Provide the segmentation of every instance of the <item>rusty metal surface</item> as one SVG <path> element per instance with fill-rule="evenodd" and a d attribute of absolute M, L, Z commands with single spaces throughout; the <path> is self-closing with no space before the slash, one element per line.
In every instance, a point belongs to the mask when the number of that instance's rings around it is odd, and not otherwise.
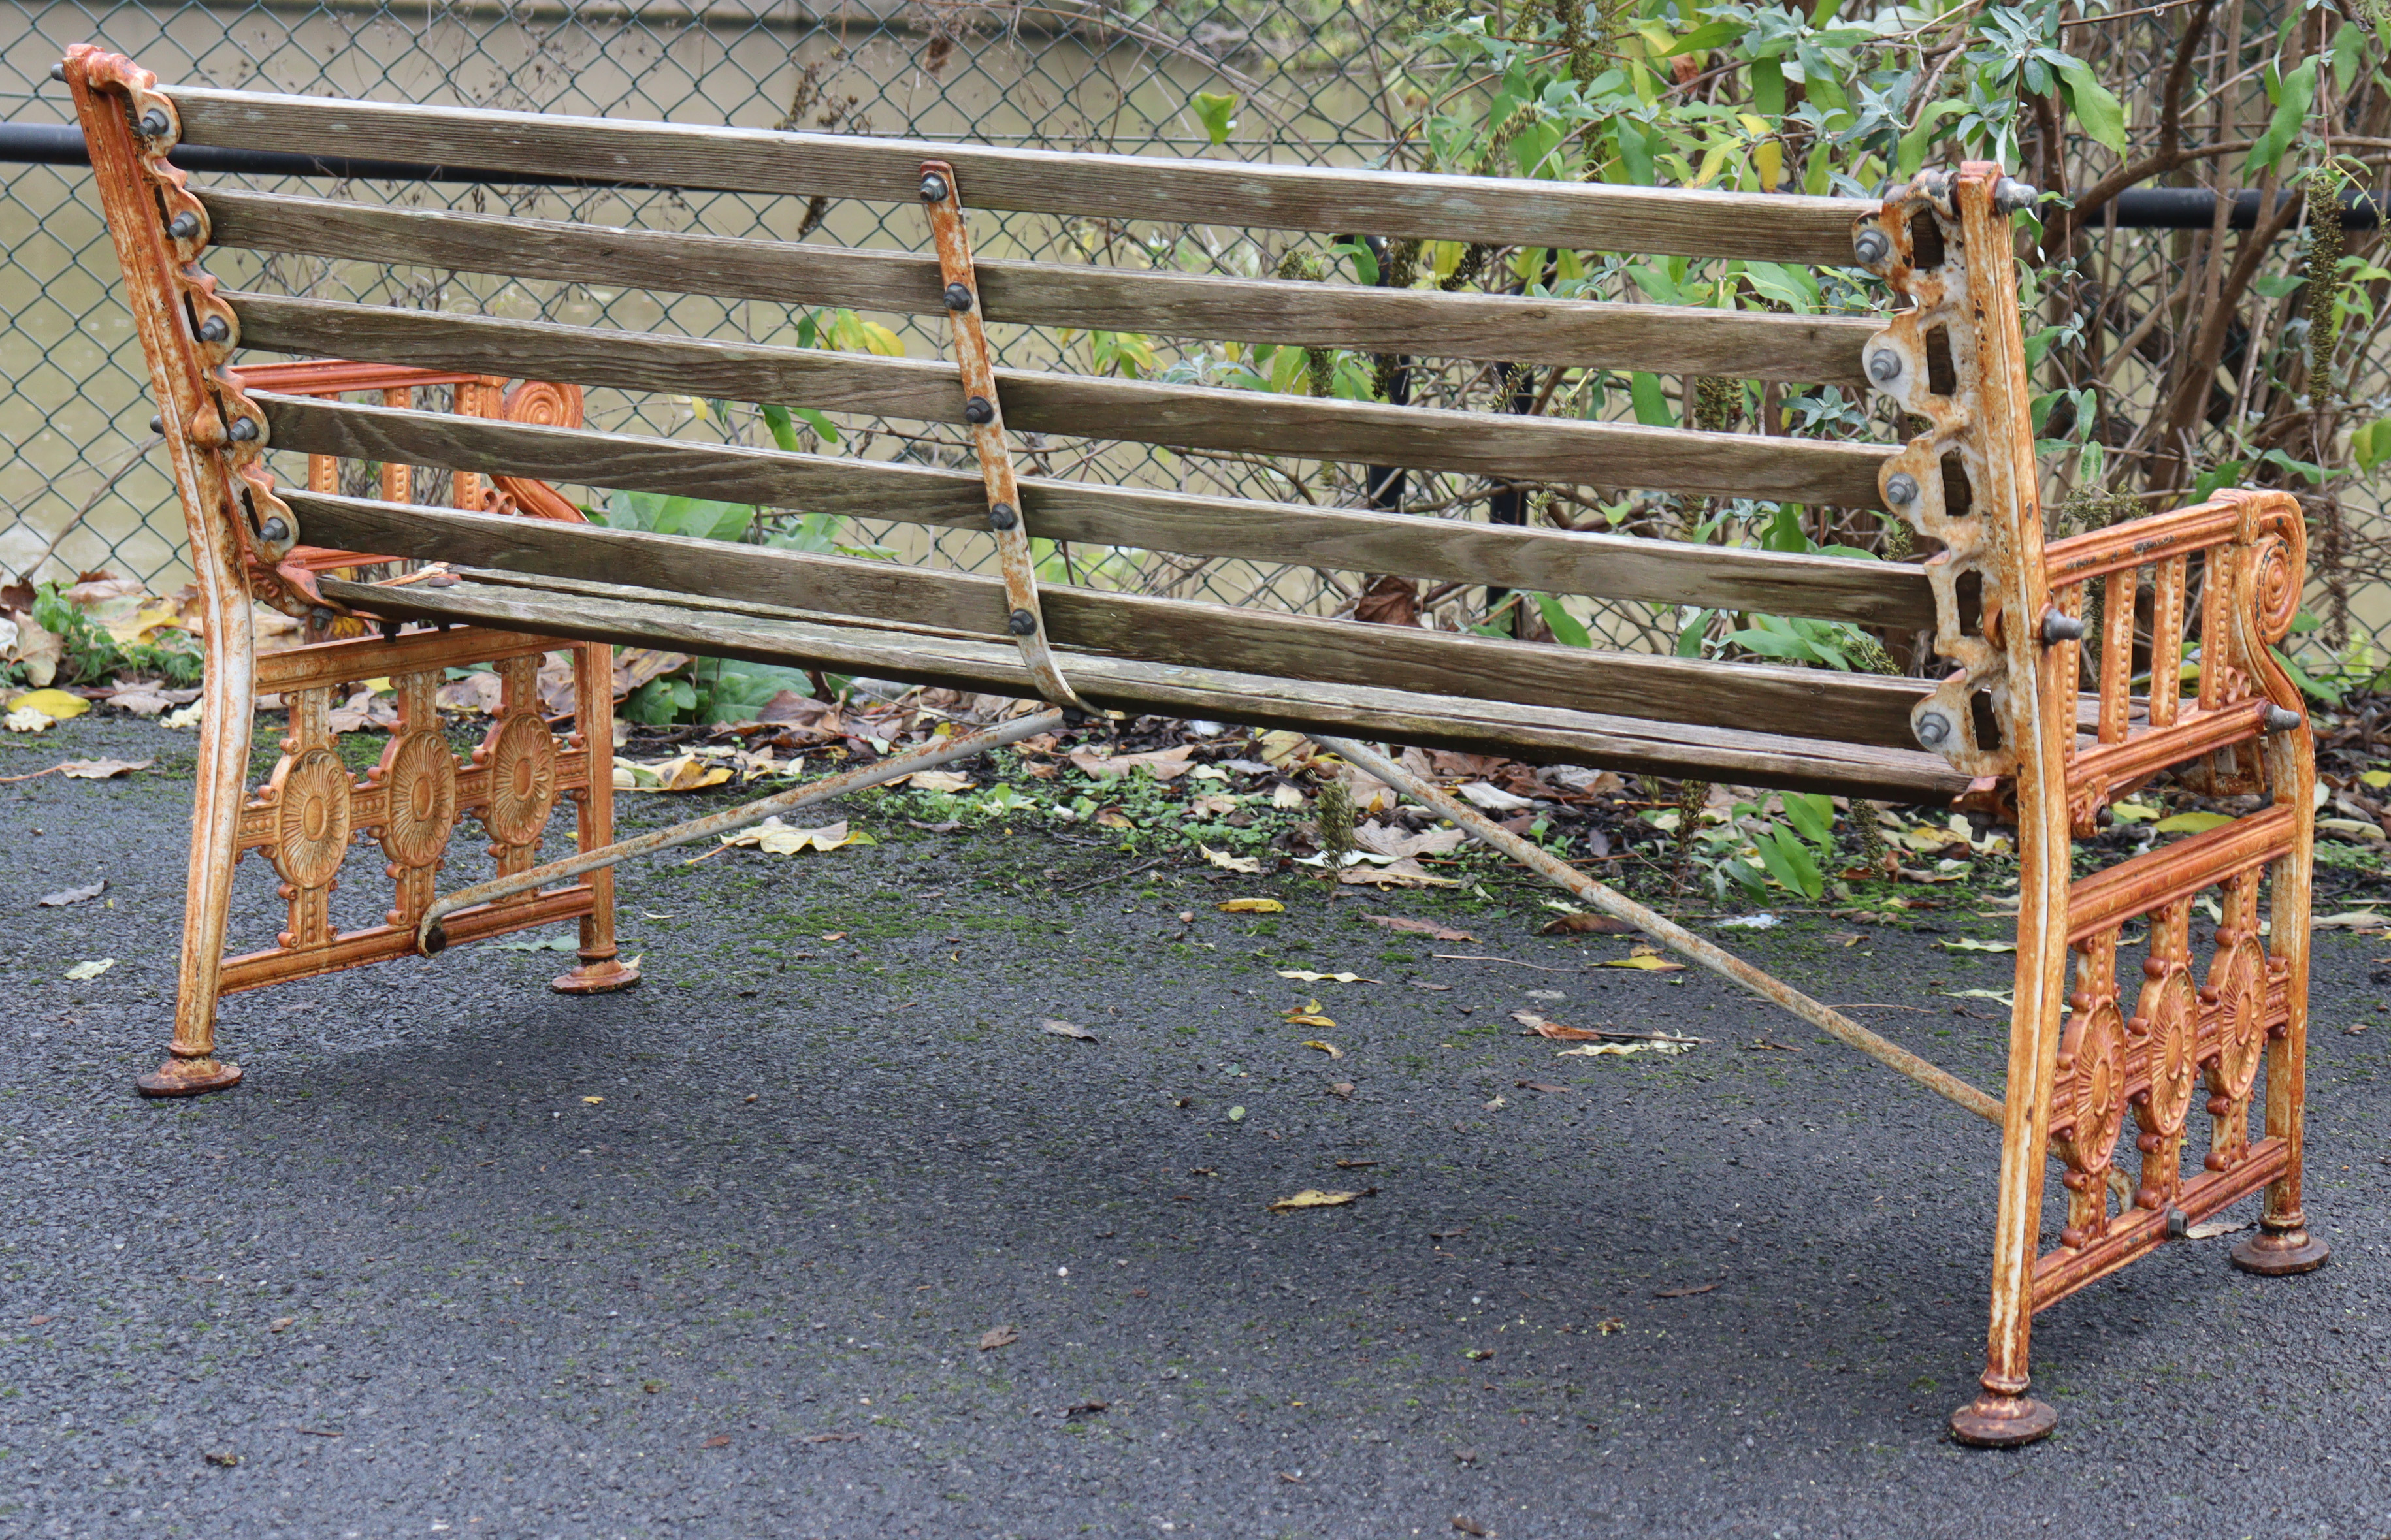
<path fill-rule="evenodd" d="M 459 890 L 427 906 L 415 926 L 415 945 L 427 956 L 436 954 L 456 939 L 444 930 L 446 918 L 462 909 L 507 902 L 547 883 L 602 870 L 621 861 L 750 827 L 769 817 L 1061 728 L 1065 720 L 1060 709 L 1037 712 L 978 733 L 952 737 L 945 743 L 842 773 L 721 812 L 547 864 L 517 871 Z"/>
<path fill-rule="evenodd" d="M 952 346 L 968 406 L 986 413 L 970 426 L 989 507 L 989 532 L 995 542 L 1011 619 L 1009 625 L 1030 673 L 1045 699 L 1079 710 L 1089 710 L 1064 678 L 1050 648 L 1038 593 L 1034 559 L 1015 477 L 989 350 L 984 331 L 976 270 L 962 210 L 962 191 L 951 164 L 933 160 L 921 164 L 922 196 L 947 293 Z"/>

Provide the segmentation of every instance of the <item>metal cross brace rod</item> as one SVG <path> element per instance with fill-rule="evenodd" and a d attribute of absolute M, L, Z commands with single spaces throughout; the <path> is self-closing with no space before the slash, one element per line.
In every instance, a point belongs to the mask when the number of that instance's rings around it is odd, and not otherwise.
<path fill-rule="evenodd" d="M 1062 728 L 1063 710 L 1051 708 L 979 733 L 952 737 L 945 743 L 827 777 L 718 813 L 461 889 L 429 905 L 418 924 L 417 947 L 426 956 L 444 951 L 447 941 L 440 920 L 464 908 L 527 892 L 637 856 L 750 827 L 771 816 Z"/>
<path fill-rule="evenodd" d="M 1409 772 L 1385 755 L 1351 740 L 1322 737 L 1316 741 L 1581 899 L 1630 924 L 1708 969 L 1783 1007 L 1830 1035 L 1997 1125 L 2003 1116 L 2000 1100 L 1859 1024 L 1672 921 L 1566 865 L 1531 841 L 1505 830 L 1475 810 Z"/>

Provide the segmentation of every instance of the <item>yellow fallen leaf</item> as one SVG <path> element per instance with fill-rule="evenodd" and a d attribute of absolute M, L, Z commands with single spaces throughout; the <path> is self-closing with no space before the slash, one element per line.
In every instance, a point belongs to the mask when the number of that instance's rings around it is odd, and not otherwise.
<path fill-rule="evenodd" d="M 25 708 L 9 711 L 0 722 L 8 731 L 23 733 L 36 733 L 45 731 L 56 725 L 56 720 L 34 709 Z"/>
<path fill-rule="evenodd" d="M 111 638 L 121 645 L 136 645 L 149 642 L 155 631 L 165 628 L 180 628 L 183 624 L 176 600 L 144 595 L 132 613 L 103 622 L 102 627 Z"/>
<path fill-rule="evenodd" d="M 36 712 L 55 721 L 68 720 L 90 711 L 90 701 L 62 689 L 47 688 L 31 691 L 18 696 L 8 703 L 12 713 L 23 711 Z"/>
<path fill-rule="evenodd" d="M 1305 1007 L 1292 1008 L 1283 1013 L 1284 1019 L 1291 1024 L 1326 1028 L 1336 1025 L 1335 1021 L 1323 1014 L 1321 1004 L 1315 997 Z"/>
<path fill-rule="evenodd" d="M 2110 805 L 2113 818 L 2128 822 L 2151 822 L 2158 817 L 2158 810 L 2143 804 L 2120 801 Z"/>
<path fill-rule="evenodd" d="M 602 1104 L 605 1098 L 601 1096 L 585 1096 L 582 1099 L 585 1104 L 595 1105 Z"/>
<path fill-rule="evenodd" d="M 2359 778 L 2361 784 L 2372 789 L 2380 789 L 2391 788 L 2391 770 L 2376 769 L 2361 773 Z"/>
<path fill-rule="evenodd" d="M 2153 825 L 2154 830 L 2164 833 L 2199 833 L 2234 822 L 2230 815 L 2211 811 L 2196 811 L 2173 815 L 2160 820 Z"/>
<path fill-rule="evenodd" d="M 1260 874 L 1260 863 L 1258 858 L 1234 856 L 1226 852 L 1215 850 L 1199 842 L 1198 849 L 1209 864 L 1226 870 L 1249 875 Z"/>
<path fill-rule="evenodd" d="M 1299 810 L 1306 806 L 1306 800 L 1301 790 L 1289 783 L 1280 782 L 1273 787 L 1271 797 L 1273 809 L 1284 811 Z"/>
<path fill-rule="evenodd" d="M 81 961 L 69 969 L 64 978 L 71 981 L 85 981 L 96 978 L 113 967 L 116 959 L 109 958 Z"/>
<path fill-rule="evenodd" d="M 1364 1194 L 1357 1191 L 1330 1192 L 1318 1189 L 1303 1189 L 1293 1196 L 1274 1201 L 1266 1206 L 1269 1213 L 1283 1213 L 1304 1209 L 1350 1204 Z"/>
<path fill-rule="evenodd" d="M 2016 952 L 2015 943 L 1980 941 L 1973 938 L 1960 937 L 1943 941 L 1937 944 L 1947 950 L 2003 954 Z"/>
<path fill-rule="evenodd" d="M 1349 972 L 1325 973 L 1303 969 L 1277 969 L 1277 976 L 1296 981 L 1312 982 L 1334 982 L 1346 983 L 1362 982 L 1378 982 L 1374 979 L 1369 979 Z"/>
<path fill-rule="evenodd" d="M 1301 1046 L 1326 1053 L 1333 1059 L 1341 1059 L 1343 1056 L 1341 1051 L 1327 1042 L 1316 1039 L 1304 1041 Z"/>
<path fill-rule="evenodd" d="M 1285 906 L 1280 901 L 1265 898 L 1239 898 L 1220 903 L 1215 906 L 1219 911 L 1230 913 L 1264 913 L 1273 914 L 1284 912 Z"/>
<path fill-rule="evenodd" d="M 970 776 L 959 773 L 936 769 L 915 772 L 905 780 L 913 789 L 953 793 L 969 789 L 976 784 Z"/>
<path fill-rule="evenodd" d="M 1600 967 L 1631 969 L 1648 971 L 1673 971 L 1683 970 L 1685 964 L 1669 960 L 1649 948 L 1640 948 L 1625 958 L 1612 959 L 1595 965 Z"/>
<path fill-rule="evenodd" d="M 817 828 L 801 828 L 787 825 L 776 815 L 749 828 L 720 837 L 722 845 L 754 847 L 772 854 L 792 854 L 812 850 L 827 853 L 849 845 L 872 844 L 872 837 L 850 831 L 847 820 Z"/>
<path fill-rule="evenodd" d="M 721 784 L 730 780 L 734 773 L 729 765 L 711 764 L 695 754 L 685 754 L 650 765 L 617 756 L 614 762 L 614 785 L 615 789 L 643 792 L 686 792 Z"/>

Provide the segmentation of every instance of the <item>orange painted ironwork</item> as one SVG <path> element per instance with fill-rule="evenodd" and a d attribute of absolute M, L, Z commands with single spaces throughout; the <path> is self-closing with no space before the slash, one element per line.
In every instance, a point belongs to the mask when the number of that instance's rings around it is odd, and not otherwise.
<path fill-rule="evenodd" d="M 180 118 L 151 75 L 121 57 L 79 45 L 64 61 L 152 381 L 203 604 L 204 666 L 193 835 L 173 1041 L 163 1065 L 139 1081 L 146 1095 L 185 1096 L 237 1084 L 241 1071 L 217 1058 L 215 1029 L 220 995 L 412 953 L 411 916 L 428 903 L 453 831 L 467 815 L 482 822 L 502 870 L 534 866 L 551 809 L 570 799 L 584 849 L 612 842 L 612 663 L 608 647 L 576 648 L 574 733 L 560 742 L 540 712 L 535 670 L 552 640 L 482 631 L 426 632 L 308 646 L 258 663 L 249 607 L 258 600 L 303 619 L 318 635 L 333 614 L 315 589 L 315 573 L 376 562 L 371 554 L 310 549 L 262 463 L 268 428 L 249 390 L 322 395 L 370 389 L 402 404 L 420 386 L 449 385 L 463 411 L 541 422 L 579 421 L 578 390 L 528 381 L 501 395 L 502 379 L 326 360 L 231 370 L 239 321 L 197 263 L 209 237 L 207 211 L 168 160 Z M 555 982 L 572 993 L 624 988 L 638 980 L 614 956 L 612 872 L 593 872 L 584 882 L 451 919 L 459 940 L 577 918 L 582 929 L 579 966 Z M 380 763 L 358 781 L 340 760 L 327 722 L 335 688 L 347 681 L 389 675 L 398 690 L 398 722 Z M 433 699 L 446 667 L 497 661 L 505 685 L 501 712 L 468 766 L 449 751 Z M 256 849 L 279 874 L 289 921 L 273 946 L 227 960 L 224 955 L 234 865 Z M 328 901 L 356 836 L 377 837 L 397 892 L 388 924 L 344 933 L 331 927 Z M 252 797 L 246 787 L 252 715 L 262 673 L 288 699 L 291 723 L 275 772 Z M 578 520 L 579 511 L 541 483 L 459 478 L 456 491 L 468 506 Z M 383 496 L 407 497 L 406 467 L 384 468 Z M 311 485 L 337 475 L 328 457 L 313 456 Z"/>

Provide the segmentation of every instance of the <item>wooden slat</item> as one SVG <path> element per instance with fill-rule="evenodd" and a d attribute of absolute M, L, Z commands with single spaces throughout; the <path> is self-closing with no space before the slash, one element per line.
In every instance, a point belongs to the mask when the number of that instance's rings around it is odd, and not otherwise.
<path fill-rule="evenodd" d="M 1912 630 L 1933 625 L 1932 594 L 1917 566 L 1679 544 L 1625 536 L 1513 528 L 1371 512 L 1218 498 L 1032 478 L 1019 483 L 1027 528 L 1035 537 L 1204 556 L 1466 581 L 1496 586 L 1852 622 Z M 275 446 L 356 459 L 430 466 L 948 527 L 985 528 L 986 495 L 977 474 L 839 457 L 668 441 L 255 392 Z"/>
<path fill-rule="evenodd" d="M 1894 748 L 1911 743 L 1907 713 L 1927 687 L 1914 681 L 1571 648 L 1049 585 L 1040 598 L 1055 646 L 1160 662 L 1325 682 L 1360 684 Z M 925 625 L 1002 638 L 1007 610 L 1002 584 L 992 577 L 667 535 L 291 492 L 286 494 L 306 541 L 511 573 L 619 583 L 715 598 L 748 599 L 808 611 Z"/>
<path fill-rule="evenodd" d="M 1092 266 L 982 260 L 976 264 L 983 312 L 989 321 L 1243 341 L 1345 347 L 1370 352 L 1834 384 L 1867 389 L 1861 349 L 1879 325 L 1875 320 L 1216 277 Z M 213 243 L 247 249 L 763 301 L 922 314 L 944 313 L 937 263 L 928 256 L 215 190 L 204 192 Z"/>
<path fill-rule="evenodd" d="M 1853 221 L 1878 209 L 1865 200 L 1106 155 L 293 96 L 176 85 L 164 88 L 178 107 L 184 144 L 397 160 L 611 182 L 915 202 L 922 161 L 939 158 L 953 164 L 966 208 L 1060 212 L 1107 218 L 1485 241 L 1502 244 L 1851 265 Z"/>
<path fill-rule="evenodd" d="M 1099 705 L 1506 755 L 1538 763 L 1583 763 L 1631 773 L 1693 774 L 1722 781 L 1903 801 L 1937 801 L 1960 794 L 1969 783 L 1934 755 L 1704 727 L 1663 725 L 1541 706 L 1421 694 L 1372 686 L 1322 687 L 1225 670 L 1081 655 L 1067 663 L 1077 688 Z M 1030 687 L 1018 652 L 1009 642 L 929 639 L 899 633 L 640 601 L 627 593 L 558 595 L 466 581 L 449 588 L 381 588 L 326 579 L 327 597 L 398 618 L 460 621 L 545 632 L 562 638 L 612 641 L 1005 694 L 1027 695 Z"/>
<path fill-rule="evenodd" d="M 1878 506 L 1877 469 L 1894 452 L 1891 447 L 1376 404 L 1146 382 L 998 370 L 1004 421 L 1015 430 L 1462 472 L 1620 489 L 1644 488 L 1861 507 Z M 247 347 L 459 368 L 579 383 L 946 422 L 963 421 L 962 390 L 950 367 L 925 362 L 227 291 Z"/>

